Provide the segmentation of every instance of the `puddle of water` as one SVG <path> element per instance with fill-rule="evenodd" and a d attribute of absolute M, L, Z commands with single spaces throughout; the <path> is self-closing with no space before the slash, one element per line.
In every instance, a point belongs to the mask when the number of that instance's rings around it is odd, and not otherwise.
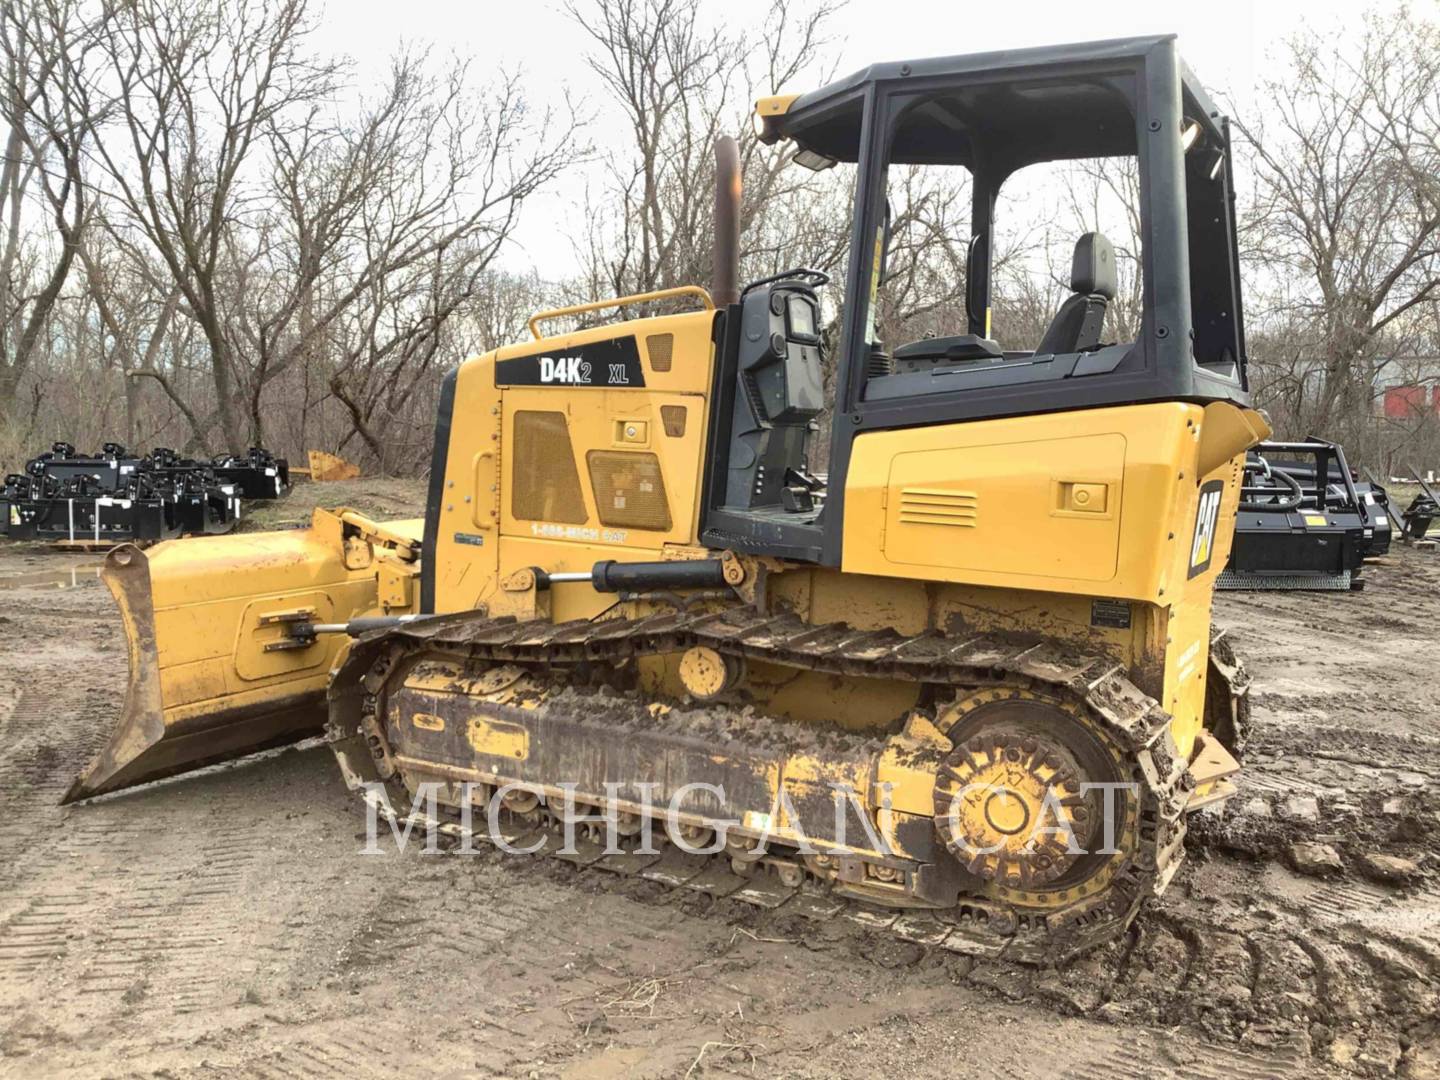
<path fill-rule="evenodd" d="M 53 569 L 6 575 L 0 575 L 0 590 L 27 588 L 55 588 L 64 589 L 76 587 L 98 579 L 103 563 L 91 563 L 59 569 Z"/>

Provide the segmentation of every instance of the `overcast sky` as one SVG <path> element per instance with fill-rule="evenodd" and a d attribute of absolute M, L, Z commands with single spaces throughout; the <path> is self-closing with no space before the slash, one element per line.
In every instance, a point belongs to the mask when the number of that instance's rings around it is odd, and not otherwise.
<path fill-rule="evenodd" d="M 832 24 L 841 75 L 874 62 L 1162 32 L 1177 32 L 1185 60 L 1207 86 L 1233 100 L 1238 113 L 1259 108 L 1249 91 L 1275 43 L 1302 24 L 1327 28 L 1355 21 L 1361 5 L 1352 0 L 1210 0 L 1169 3 L 1158 0 L 1109 0 L 1106 4 L 1020 0 L 997 4 L 946 0 L 852 0 Z M 504 68 L 523 72 L 529 98 L 538 105 L 563 105 L 565 88 L 600 113 L 590 139 L 603 143 L 607 133 L 607 105 L 581 59 L 589 41 L 556 0 L 405 0 L 329 0 L 322 29 L 324 46 L 355 58 L 362 83 L 383 73 L 387 58 L 403 40 L 473 57 L 477 73 Z M 519 243 L 503 260 L 512 267 L 536 266 L 547 277 L 562 277 L 572 259 L 568 234 L 580 232 L 574 212 L 587 175 L 579 168 L 565 182 L 526 205 L 517 236 Z M 758 28 L 763 24 L 766 0 L 716 0 L 715 11 Z M 799 92 L 811 87 L 797 86 L 783 89 Z"/>

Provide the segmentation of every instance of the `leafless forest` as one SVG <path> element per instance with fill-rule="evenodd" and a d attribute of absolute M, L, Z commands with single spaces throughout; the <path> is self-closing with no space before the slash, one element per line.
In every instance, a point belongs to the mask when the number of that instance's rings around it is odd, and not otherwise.
<path fill-rule="evenodd" d="M 739 134 L 745 174 L 741 273 L 751 277 L 801 263 L 844 276 L 850 188 L 842 169 L 811 174 L 751 138 L 747 112 L 755 96 L 819 85 L 837 72 L 830 8 L 775 0 L 763 34 L 718 29 L 698 0 L 574 0 L 567 10 L 589 42 L 570 108 L 545 110 L 527 99 L 523 72 L 501 77 L 415 50 L 395 53 L 385 81 L 356 89 L 353 68 L 326 48 L 312 0 L 11 0 L 0 15 L 0 100 L 7 131 L 0 186 L 0 463 L 12 468 L 58 437 L 88 448 L 108 439 L 206 454 L 258 444 L 295 456 L 310 446 L 339 452 L 377 471 L 416 475 L 426 467 L 439 377 L 460 358 L 523 337 L 527 315 L 548 306 L 709 280 L 713 138 Z M 1440 36 L 1434 12 L 1383 8 L 1339 27 L 1303 27 L 1281 47 L 1254 99 L 1264 108 L 1239 119 L 1234 161 L 1240 205 L 1252 383 L 1282 434 L 1338 437 L 1358 460 L 1384 469 L 1410 459 L 1440 465 L 1440 424 L 1431 405 L 1440 357 Z M 1106 336 L 1124 341 L 1138 319 L 1140 289 L 1133 174 L 1113 161 L 1053 168 L 1007 220 L 997 241 L 995 336 L 1010 347 L 1033 345 L 1064 294 L 1069 242 L 1086 229 L 1104 228 L 1122 257 L 1121 290 Z M 970 192 L 952 170 L 891 169 L 893 236 L 880 315 L 883 339 L 895 344 L 961 325 Z M 502 258 L 530 199 L 582 161 L 592 177 L 570 261 L 516 274 Z M 1384 418 L 1384 390 L 1417 385 L 1426 407 Z M 621 118 L 622 141 L 596 133 L 600 114 Z"/>

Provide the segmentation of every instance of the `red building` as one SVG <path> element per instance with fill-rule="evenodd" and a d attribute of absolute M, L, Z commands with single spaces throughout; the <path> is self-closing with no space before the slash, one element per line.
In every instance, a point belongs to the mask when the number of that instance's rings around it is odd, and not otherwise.
<path fill-rule="evenodd" d="M 1440 414 L 1440 384 L 1429 386 L 1411 384 L 1388 387 L 1383 393 L 1383 416 L 1392 419 L 1414 419 L 1426 414 Z"/>

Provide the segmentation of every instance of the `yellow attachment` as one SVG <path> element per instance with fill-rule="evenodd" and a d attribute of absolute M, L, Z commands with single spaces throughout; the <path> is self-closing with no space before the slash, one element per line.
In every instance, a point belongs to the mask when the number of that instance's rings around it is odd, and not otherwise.
<path fill-rule="evenodd" d="M 308 451 L 308 470 L 312 482 L 330 482 L 358 478 L 361 474 L 360 467 L 338 456 L 314 449 Z"/>
<path fill-rule="evenodd" d="M 553 309 L 538 313 L 529 320 L 528 325 L 534 338 L 541 341 L 542 335 L 538 327 L 540 322 L 570 315 L 582 314 L 594 311 L 630 306 L 667 299 L 689 296 L 700 300 L 705 310 L 714 310 L 714 303 L 708 291 L 699 286 L 689 285 Z"/>
<path fill-rule="evenodd" d="M 413 608 L 415 565 L 405 560 L 418 548 L 419 522 L 378 525 L 351 511 L 315 511 L 310 529 L 187 539 L 162 543 L 147 553 L 127 545 L 110 552 L 101 575 L 118 603 L 129 648 L 129 681 L 118 727 L 95 761 L 65 795 L 66 802 L 124 788 L 318 732 L 324 724 L 324 696 L 330 670 L 350 641 L 343 633 L 300 639 L 293 632 L 301 622 L 334 623 L 381 612 L 381 577 L 389 614 Z"/>

